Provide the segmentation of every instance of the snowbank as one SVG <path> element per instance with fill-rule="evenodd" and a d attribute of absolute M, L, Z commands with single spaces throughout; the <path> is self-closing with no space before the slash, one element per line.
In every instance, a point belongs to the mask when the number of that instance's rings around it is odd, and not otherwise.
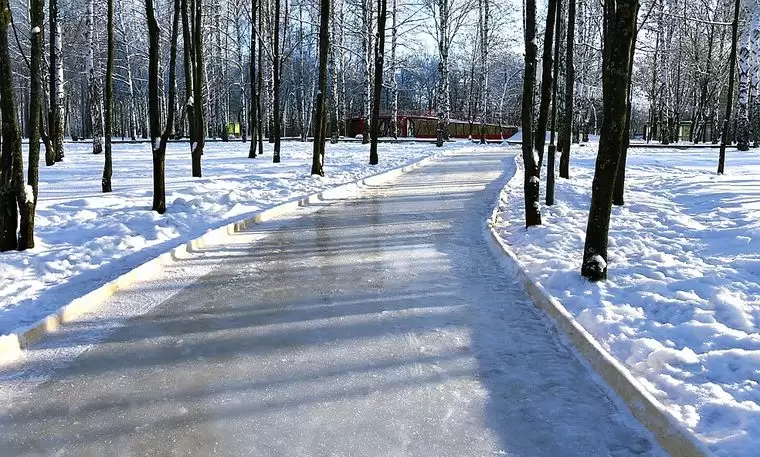
<path fill-rule="evenodd" d="M 152 167 L 150 143 L 114 145 L 113 194 L 100 194 L 103 155 L 91 155 L 91 144 L 67 144 L 65 161 L 52 167 L 40 167 L 40 194 L 36 222 L 36 247 L 33 251 L 0 253 L 0 335 L 33 322 L 89 291 L 173 247 L 201 235 L 207 231 L 244 218 L 254 212 L 319 191 L 403 165 L 439 151 L 428 144 L 380 144 L 380 166 L 368 166 L 368 146 L 356 144 L 327 145 L 325 169 L 326 177 L 312 177 L 310 173 L 312 143 L 284 142 L 281 164 L 271 164 L 272 146 L 265 143 L 265 155 L 256 159 L 247 159 L 247 143 L 207 143 L 203 160 L 204 179 L 191 178 L 189 146 L 170 142 L 167 153 L 167 212 L 162 216 L 151 211 L 152 193 Z"/>
<path fill-rule="evenodd" d="M 524 230 L 521 171 L 505 186 L 499 211 L 499 233 L 530 271 L 613 356 L 626 365 L 644 386 L 719 456 L 754 457 L 760 444 L 760 273 L 760 154 L 729 152 L 726 176 L 716 176 L 717 150 L 684 151 L 632 149 L 629 153 L 626 206 L 613 209 L 609 257 L 610 281 L 591 285 L 579 276 L 596 149 L 596 145 L 574 149 L 571 180 L 558 180 L 554 207 L 542 207 L 545 226 Z"/>

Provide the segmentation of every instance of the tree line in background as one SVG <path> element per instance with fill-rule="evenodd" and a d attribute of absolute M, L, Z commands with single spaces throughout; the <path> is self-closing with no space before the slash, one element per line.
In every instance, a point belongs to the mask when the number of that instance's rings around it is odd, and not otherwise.
<path fill-rule="evenodd" d="M 249 157 L 261 156 L 265 139 L 273 144 L 273 162 L 280 162 L 280 144 L 283 137 L 296 137 L 305 142 L 310 135 L 335 141 L 346 134 L 346 118 L 361 118 L 363 142 L 380 135 L 378 115 L 383 111 L 396 120 L 400 114 L 437 114 L 446 140 L 450 118 L 470 119 L 472 132 L 485 122 L 516 123 L 519 100 L 519 58 L 511 48 L 512 11 L 505 5 L 491 5 L 488 0 L 391 0 L 333 0 L 327 5 L 311 0 L 109 0 L 105 3 L 92 0 L 0 0 L 3 21 L 2 68 L 6 75 L 2 89 L 3 149 L 0 173 L 0 250 L 33 248 L 33 221 L 38 189 L 38 158 L 43 144 L 45 164 L 51 166 L 65 158 L 65 138 L 92 140 L 92 153 L 104 155 L 102 192 L 112 191 L 112 136 L 151 141 L 154 166 L 154 211 L 165 211 L 163 168 L 169 139 L 188 139 L 193 177 L 202 176 L 201 160 L 206 138 L 251 140 Z M 22 137 L 29 138 L 28 177 L 23 177 Z M 392 121 L 388 135 L 399 135 L 398 123 Z M 377 163 L 376 145 L 372 146 L 370 162 Z M 439 110 L 438 100 L 445 100 L 445 106 Z"/>
<path fill-rule="evenodd" d="M 202 175 L 201 161 L 206 138 L 250 140 L 249 158 L 263 154 L 263 141 L 273 143 L 273 162 L 280 162 L 281 139 L 316 137 L 312 172 L 323 174 L 324 141 L 347 135 L 347 119 L 360 119 L 363 143 L 377 142 L 380 112 L 395 120 L 402 113 L 435 115 L 438 146 L 448 139 L 450 119 L 469 120 L 471 135 L 485 141 L 482 126 L 489 122 L 503 124 L 522 123 L 526 172 L 526 225 L 540 224 L 540 169 L 548 164 L 547 203 L 551 205 L 556 156 L 561 177 L 569 177 L 570 146 L 601 132 L 625 109 L 619 160 L 610 161 L 620 179 L 609 179 L 615 202 L 622 203 L 625 151 L 630 134 L 643 134 L 647 140 L 667 143 L 686 139 L 697 142 L 738 139 L 740 149 L 760 140 L 759 58 L 760 20 L 753 4 L 734 9 L 731 0 L 650 0 L 637 10 L 625 83 L 628 96 L 623 106 L 608 107 L 605 65 L 613 65 L 606 53 L 623 32 L 616 30 L 623 6 L 582 0 L 547 0 L 544 16 L 533 0 L 523 3 L 524 64 L 513 31 L 518 29 L 520 13 L 507 3 L 482 0 L 277 0 L 49 0 L 0 0 L 0 70 L 4 83 L 0 92 L 0 115 L 3 123 L 0 168 L 0 251 L 34 246 L 33 228 L 41 144 L 48 167 L 64 159 L 66 136 L 91 139 L 93 153 L 104 155 L 102 192 L 112 190 L 112 136 L 150 139 L 154 165 L 154 210 L 161 213 L 166 209 L 163 173 L 167 142 L 174 138 L 187 139 L 194 178 Z M 731 56 L 738 48 L 739 86 L 725 89 L 726 75 L 733 79 Z M 22 137 L 29 138 L 26 178 L 23 171 Z M 399 136 L 399 123 L 391 121 L 388 135 Z M 370 145 L 370 163 L 377 162 L 377 147 Z M 545 165 L 546 131 L 551 131 Z M 606 261 L 606 248 L 593 251 Z M 544 33 L 535 33 L 542 20 Z"/>

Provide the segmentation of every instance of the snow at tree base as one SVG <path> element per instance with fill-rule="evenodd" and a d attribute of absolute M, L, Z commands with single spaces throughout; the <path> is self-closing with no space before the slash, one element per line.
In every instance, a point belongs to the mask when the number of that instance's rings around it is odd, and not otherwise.
<path fill-rule="evenodd" d="M 685 425 L 720 457 L 756 457 L 760 448 L 760 210 L 760 152 L 728 152 L 726 175 L 716 175 L 717 150 L 630 149 L 626 173 L 626 206 L 613 208 L 608 261 L 609 280 L 592 284 L 579 276 L 596 154 L 596 144 L 573 149 L 571 180 L 557 180 L 555 206 L 542 206 L 543 225 L 525 230 L 523 221 L 522 182 L 520 171 L 506 186 L 499 205 L 499 233 L 532 275 L 574 315 L 585 328 Z"/>

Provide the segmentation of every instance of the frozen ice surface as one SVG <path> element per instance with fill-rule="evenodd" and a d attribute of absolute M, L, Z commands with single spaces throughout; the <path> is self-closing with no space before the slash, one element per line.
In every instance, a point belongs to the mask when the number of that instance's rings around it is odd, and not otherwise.
<path fill-rule="evenodd" d="M 520 284 L 485 245 L 483 225 L 505 179 L 512 173 L 512 157 L 499 147 L 475 147 L 328 207 L 299 209 L 308 214 L 274 225 L 266 223 L 234 236 L 229 244 L 208 247 L 174 266 L 166 279 L 116 294 L 108 312 L 142 303 L 137 315 L 122 322 L 97 314 L 78 326 L 68 326 L 31 352 L 15 379 L 6 375 L 5 384 L 38 384 L 16 394 L 9 387 L 0 402 L 0 450 L 14 456 L 184 455 L 189 456 L 404 456 L 457 457 L 499 455 L 535 457 L 663 456 L 651 437 L 568 350 L 529 300 Z M 51 372 L 44 368 L 63 351 L 90 342 L 89 349 Z"/>

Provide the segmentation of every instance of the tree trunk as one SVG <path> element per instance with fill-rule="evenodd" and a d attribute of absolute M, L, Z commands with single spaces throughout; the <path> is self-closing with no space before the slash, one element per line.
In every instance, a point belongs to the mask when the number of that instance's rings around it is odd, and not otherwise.
<path fill-rule="evenodd" d="M 379 118 L 380 112 L 382 83 L 384 56 L 385 28 L 387 13 L 387 0 L 378 0 L 378 23 L 376 39 L 375 60 L 375 66 L 374 89 L 371 131 L 370 159 L 369 160 L 370 165 L 374 165 L 378 164 L 378 141 L 380 126 Z"/>
<path fill-rule="evenodd" d="M 734 13 L 734 17 L 732 25 L 732 43 L 729 61 L 729 82 L 726 100 L 726 108 L 722 131 L 720 148 L 719 153 L 718 174 L 723 174 L 725 167 L 725 152 L 729 125 L 731 112 L 736 61 L 738 26 L 740 4 L 740 0 L 735 0 Z"/>
<path fill-rule="evenodd" d="M 560 127 L 559 135 L 558 148 L 560 154 L 559 177 L 569 179 L 570 158 L 571 146 L 571 132 L 573 127 L 574 91 L 575 80 L 574 59 L 574 44 L 575 26 L 576 4 L 575 0 L 568 0 L 567 37 L 566 48 L 565 101 L 564 119 Z"/>
<path fill-rule="evenodd" d="M 750 27 L 742 33 L 741 44 L 738 55 L 739 81 L 739 95 L 737 117 L 737 149 L 741 151 L 749 151 L 749 114 L 750 58 L 750 37 L 754 29 L 757 28 L 757 14 L 751 14 Z M 732 95 L 733 94 L 729 94 L 729 100 Z"/>
<path fill-rule="evenodd" d="M 40 144 L 42 125 L 43 73 L 44 37 L 43 29 L 44 21 L 44 0 L 30 0 L 30 24 L 32 28 L 30 56 L 30 85 L 29 108 L 29 141 L 27 183 L 25 190 L 25 200 L 20 207 L 20 226 L 18 244 L 18 250 L 33 249 L 35 245 L 34 234 L 34 224 L 36 205 L 38 194 Z M 26 194 L 31 190 L 32 195 Z"/>
<path fill-rule="evenodd" d="M 102 192 L 106 193 L 112 191 L 112 141 L 113 82 L 114 58 L 114 5 L 113 0 L 107 0 L 107 57 L 105 81 L 105 92 L 104 97 L 105 101 L 104 114 L 105 158 L 102 179 Z"/>
<path fill-rule="evenodd" d="M 557 0 L 548 0 L 546 23 L 544 38 L 542 61 L 542 71 L 541 94 L 538 117 L 536 127 L 534 142 L 534 147 L 538 154 L 538 166 L 540 171 L 543 158 L 551 95 L 552 95 L 552 80 L 553 58 L 552 47 L 554 43 L 554 34 L 555 24 L 557 17 Z"/>
<path fill-rule="evenodd" d="M 280 102 L 281 80 L 280 76 L 281 70 L 280 33 L 280 14 L 281 0 L 274 0 L 273 43 L 273 83 L 272 118 L 274 145 L 273 163 L 280 163 L 281 159 L 280 155 L 281 149 L 281 109 Z"/>
<path fill-rule="evenodd" d="M 525 0 L 525 25 L 524 29 L 525 45 L 523 92 L 521 116 L 523 137 L 522 146 L 522 152 L 524 167 L 524 191 L 526 228 L 542 224 L 539 199 L 540 171 L 538 159 L 533 148 L 534 91 L 536 68 L 537 47 L 535 40 L 536 18 L 536 7 L 535 0 Z"/>
<path fill-rule="evenodd" d="M 150 134 L 153 157 L 153 210 L 160 214 L 164 213 L 166 209 L 165 190 L 165 165 L 166 145 L 174 123 L 175 103 L 176 53 L 181 5 L 179 0 L 174 0 L 173 26 L 172 30 L 169 71 L 169 96 L 165 128 L 161 129 L 161 120 L 159 90 L 159 70 L 161 54 L 160 47 L 160 29 L 156 20 L 153 5 L 153 0 L 145 0 L 149 37 L 149 73 L 148 77 Z"/>
<path fill-rule="evenodd" d="M 331 93 L 330 118 L 331 140 L 331 144 L 337 144 L 339 137 L 339 110 L 338 112 L 340 94 L 338 85 L 339 81 L 339 72 L 343 70 L 339 66 L 337 44 L 337 37 L 339 33 L 339 24 L 336 18 L 335 10 L 331 6 L 330 13 L 331 26 L 329 39 L 330 43 L 329 53 L 330 65 L 332 67 L 331 82 Z"/>
<path fill-rule="evenodd" d="M 88 0 L 87 4 L 86 23 L 86 40 L 88 44 L 88 51 L 86 55 L 86 64 L 89 99 L 89 116 L 92 133 L 93 154 L 99 154 L 103 152 L 103 115 L 100 92 L 100 87 L 94 60 L 96 52 L 96 43 L 94 33 L 94 0 Z"/>
<path fill-rule="evenodd" d="M 50 0 L 49 4 L 50 16 L 49 20 L 50 28 L 50 70 L 49 135 L 52 147 L 46 152 L 46 165 L 50 166 L 64 159 L 64 94 L 63 90 L 64 78 L 64 73 L 62 55 L 62 30 L 59 21 L 58 0 Z"/>
<path fill-rule="evenodd" d="M 592 281 L 602 280 L 607 278 L 607 257 L 608 238 L 613 192 L 621 151 L 620 145 L 624 141 L 626 120 L 629 102 L 629 93 L 631 73 L 631 61 L 635 41 L 636 21 L 639 5 L 638 0 L 604 0 L 604 30 L 603 75 L 602 87 L 603 91 L 603 118 L 589 213 L 581 272 L 582 276 Z"/>
<path fill-rule="evenodd" d="M 192 177 L 202 177 L 201 160 L 205 143 L 205 123 L 203 95 L 204 81 L 204 70 L 203 37 L 202 17 L 203 9 L 202 0 L 194 0 L 194 7 L 193 50 L 195 54 L 193 73 L 194 107 L 195 131 L 196 141 L 191 144 L 192 166 Z"/>
<path fill-rule="evenodd" d="M 181 0 L 181 10 L 183 34 L 183 63 L 185 87 L 185 95 L 187 99 L 185 104 L 186 110 L 185 109 L 188 125 L 188 137 L 191 150 L 191 160 L 195 163 L 195 155 L 194 150 L 198 140 L 198 134 L 196 130 L 197 121 L 196 116 L 196 104 L 194 98 L 194 89 L 195 55 L 192 29 L 194 24 L 193 15 L 194 9 L 188 6 L 188 2 L 193 0 Z"/>
<path fill-rule="evenodd" d="M 0 115 L 2 119 L 2 140 L 0 158 L 0 252 L 19 248 L 17 236 L 19 209 L 22 213 L 20 218 L 28 220 L 26 192 L 24 183 L 21 135 L 17 117 L 16 104 L 14 98 L 12 65 L 8 45 L 8 29 L 11 19 L 11 12 L 8 0 L 0 0 L 0 81 L 4 82 L 0 87 Z M 29 199 L 33 200 L 35 196 L 31 195 Z"/>
<path fill-rule="evenodd" d="M 330 43 L 330 37 L 329 22 L 331 13 L 330 10 L 330 0 L 320 0 L 320 20 L 319 43 L 319 88 L 317 93 L 316 114 L 316 126 L 314 134 L 313 155 L 311 174 L 314 175 L 324 176 L 323 164 L 324 159 L 326 135 L 327 133 L 325 128 L 327 112 L 326 103 L 327 93 L 328 65 L 328 54 L 332 54 Z"/>
<path fill-rule="evenodd" d="M 396 53 L 397 47 L 397 37 L 398 33 L 397 20 L 397 16 L 398 0 L 392 0 L 392 9 L 391 48 L 390 66 L 391 88 L 391 116 L 390 120 L 391 124 L 391 134 L 394 139 L 398 139 L 398 84 L 396 75 L 397 67 Z"/>
<path fill-rule="evenodd" d="M 362 14 L 363 28 L 362 41 L 364 60 L 364 70 L 363 74 L 364 78 L 363 85 L 363 114 L 364 124 L 362 134 L 362 143 L 366 144 L 370 142 L 370 120 L 372 103 L 371 102 L 372 82 L 371 78 L 372 72 L 372 19 L 373 15 L 372 8 L 372 0 L 362 0 Z"/>
<path fill-rule="evenodd" d="M 257 158 L 256 147 L 257 149 L 257 126 L 259 122 L 258 90 L 256 86 L 256 76 L 257 70 L 256 66 L 257 32 L 257 15 L 259 7 L 258 0 L 252 0 L 251 5 L 251 31 L 250 54 L 249 70 L 250 94 L 250 120 L 251 140 L 248 158 Z"/>
<path fill-rule="evenodd" d="M 488 95 L 488 78 L 489 64 L 488 60 L 489 42 L 489 23 L 490 19 L 489 0 L 479 0 L 481 5 L 481 10 L 480 14 L 481 18 L 480 24 L 481 34 L 481 44 L 480 53 L 481 67 L 480 69 L 481 75 L 480 111 L 480 144 L 486 144 L 486 139 L 485 126 L 487 113 Z"/>
<path fill-rule="evenodd" d="M 438 35 L 437 40 L 439 55 L 438 76 L 439 78 L 437 87 L 436 102 L 437 119 L 436 136 L 437 137 L 436 146 L 441 147 L 445 141 L 449 139 L 450 107 L 449 80 L 449 5 L 449 0 L 437 0 L 439 12 L 439 20 L 437 30 Z"/>
<path fill-rule="evenodd" d="M 561 0 L 556 0 L 556 6 L 555 35 L 552 86 L 552 95 L 550 143 L 548 149 L 547 172 L 547 185 L 545 197 L 546 206 L 552 206 L 554 202 L 555 169 L 556 149 L 555 139 L 557 112 L 557 90 L 559 75 L 559 56 L 561 36 L 560 32 L 561 14 Z"/>
<path fill-rule="evenodd" d="M 263 36 L 260 35 L 258 40 L 259 46 L 257 46 L 257 86 L 255 103 L 257 112 L 257 137 L 259 150 L 258 155 L 263 155 L 263 144 L 265 116 L 264 117 L 261 102 L 261 96 L 263 89 L 263 59 L 262 44 Z M 263 14 L 259 11 L 257 24 L 259 33 L 262 33 Z"/>

